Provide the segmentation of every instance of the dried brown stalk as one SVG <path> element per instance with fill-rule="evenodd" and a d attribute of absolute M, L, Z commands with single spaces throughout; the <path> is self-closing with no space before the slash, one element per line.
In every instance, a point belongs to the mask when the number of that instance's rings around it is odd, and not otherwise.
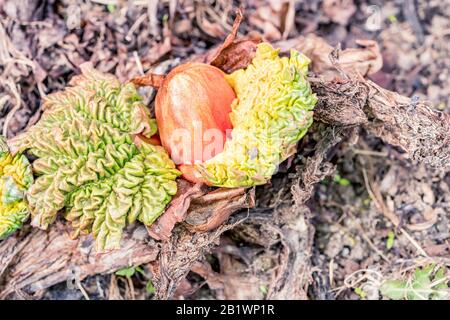
<path fill-rule="evenodd" d="M 400 148 L 412 160 L 445 170 L 450 169 L 450 115 L 432 109 L 431 105 L 422 101 L 416 101 L 380 87 L 372 81 L 352 76 L 345 80 L 339 78 L 326 82 L 322 80 L 312 80 L 313 91 L 319 96 L 319 102 L 315 110 L 315 120 L 334 125 L 346 126 L 351 125 L 359 125 L 385 142 Z"/>

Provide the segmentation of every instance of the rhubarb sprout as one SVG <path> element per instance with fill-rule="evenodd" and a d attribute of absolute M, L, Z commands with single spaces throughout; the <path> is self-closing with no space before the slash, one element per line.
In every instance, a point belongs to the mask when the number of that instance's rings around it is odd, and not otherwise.
<path fill-rule="evenodd" d="M 233 88 L 237 96 L 232 105 L 232 112 L 230 116 L 233 127 L 231 138 L 226 141 L 223 152 L 197 166 L 197 170 L 211 185 L 227 187 L 241 187 L 257 185 L 266 183 L 276 171 L 280 163 L 296 152 L 296 143 L 305 135 L 313 120 L 313 109 L 317 101 L 316 97 L 312 92 L 306 77 L 307 70 L 310 60 L 302 54 L 294 50 L 290 51 L 290 57 L 279 57 L 279 50 L 275 49 L 269 43 L 263 43 L 258 46 L 256 54 L 248 68 L 237 70 L 225 78 Z"/>

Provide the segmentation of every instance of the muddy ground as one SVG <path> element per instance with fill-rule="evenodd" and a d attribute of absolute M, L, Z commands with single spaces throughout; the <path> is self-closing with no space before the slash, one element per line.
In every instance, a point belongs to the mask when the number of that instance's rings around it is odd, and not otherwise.
<path fill-rule="evenodd" d="M 91 61 L 98 69 L 116 74 L 123 82 L 141 74 L 156 66 L 156 71 L 165 72 L 172 66 L 220 43 L 231 30 L 236 8 L 241 6 L 246 14 L 238 32 L 244 35 L 260 34 L 268 41 L 288 39 L 311 33 L 323 36 L 332 46 L 357 47 L 356 39 L 374 39 L 380 45 L 384 68 L 369 77 L 383 87 L 414 99 L 431 101 L 435 109 L 450 113 L 450 4 L 442 1 L 351 1 L 273 1 L 255 0 L 241 1 L 213 0 L 127 1 L 103 0 L 81 1 L 10 1 L 0 0 L 0 123 L 3 134 L 11 137 L 36 121 L 40 115 L 40 98 L 63 88 L 82 62 Z M 398 150 L 361 130 L 353 144 L 345 143 L 335 150 L 330 160 L 334 165 L 333 174 L 316 185 L 312 197 L 308 201 L 307 223 L 312 227 L 308 256 L 311 262 L 308 273 L 294 275 L 307 284 L 301 294 L 292 294 L 291 298 L 330 299 L 371 299 L 388 298 L 379 291 L 384 280 L 414 281 L 412 272 L 428 265 L 443 266 L 448 279 L 450 259 L 450 173 L 411 162 Z M 274 270 L 290 256 L 281 254 L 283 235 L 273 228 L 270 219 L 256 223 L 250 219 L 222 235 L 217 247 L 196 265 L 177 289 L 174 299 L 264 299 L 274 288 Z M 75 285 L 58 284 L 39 294 L 42 299 L 148 299 L 154 295 L 149 266 L 142 266 L 113 274 L 92 276 Z M 272 211 L 274 219 L 293 208 L 292 186 L 296 177 L 293 168 L 303 162 L 298 155 L 275 176 L 270 184 L 256 188 L 256 207 L 247 211 L 249 217 Z M 315 126 L 300 147 L 308 152 L 308 142 L 321 128 Z M 152 91 L 147 89 L 142 91 L 152 109 Z"/>

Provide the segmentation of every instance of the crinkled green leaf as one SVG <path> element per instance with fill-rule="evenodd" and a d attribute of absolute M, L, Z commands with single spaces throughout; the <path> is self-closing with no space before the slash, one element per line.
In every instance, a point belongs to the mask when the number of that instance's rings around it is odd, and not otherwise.
<path fill-rule="evenodd" d="M 149 226 L 163 211 L 166 205 L 176 192 L 175 180 L 179 173 L 166 153 L 161 147 L 148 144 L 137 138 L 138 134 L 150 138 L 157 130 L 155 119 L 151 119 L 133 84 L 121 84 L 114 76 L 98 72 L 84 66 L 82 75 L 73 78 L 71 87 L 47 97 L 43 106 L 44 112 L 39 122 L 25 133 L 9 141 L 10 149 L 21 153 L 26 150 L 38 158 L 33 163 L 33 169 L 38 177 L 27 194 L 32 216 L 32 224 L 45 229 L 54 221 L 59 210 L 65 208 L 67 220 L 71 221 L 74 228 L 73 236 L 91 232 L 96 239 L 96 249 L 102 251 L 119 247 L 122 231 L 126 224 L 138 220 Z"/>
<path fill-rule="evenodd" d="M 21 227 L 24 221 L 28 219 L 29 213 L 25 199 L 25 193 L 32 183 L 33 179 L 32 170 L 27 158 L 23 155 L 19 154 L 12 156 L 2 136 L 0 136 L 0 239 L 3 239 Z"/>
<path fill-rule="evenodd" d="M 306 76 L 309 59 L 295 50 L 291 50 L 290 58 L 286 57 L 280 58 L 277 50 L 267 43 L 263 43 L 258 46 L 255 58 L 247 68 L 238 70 L 227 76 L 227 80 L 236 92 L 237 97 L 232 105 L 232 112 L 230 116 L 233 125 L 232 139 L 227 139 L 223 152 L 202 164 L 197 166 L 198 171 L 213 185 L 227 187 L 234 187 L 251 186 L 266 183 L 276 171 L 280 163 L 295 152 L 297 142 L 305 135 L 313 120 L 313 109 L 317 99 L 312 92 Z"/>

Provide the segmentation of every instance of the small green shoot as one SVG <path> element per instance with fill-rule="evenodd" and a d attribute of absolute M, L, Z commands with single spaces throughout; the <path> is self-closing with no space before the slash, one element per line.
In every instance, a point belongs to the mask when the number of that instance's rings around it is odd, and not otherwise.
<path fill-rule="evenodd" d="M 389 16 L 388 19 L 392 24 L 394 24 L 398 21 L 396 15 L 393 14 Z"/>
<path fill-rule="evenodd" d="M 351 184 L 349 180 L 340 176 L 341 175 L 337 174 L 334 177 L 334 182 L 335 182 L 342 186 L 349 186 Z"/>
<path fill-rule="evenodd" d="M 366 292 L 360 287 L 358 287 L 354 289 L 355 293 L 359 296 L 360 296 L 360 298 L 364 300 L 364 298 L 365 300 L 367 296 Z"/>
<path fill-rule="evenodd" d="M 113 13 L 115 10 L 116 12 L 116 7 L 115 5 L 110 3 L 111 4 L 107 4 L 107 8 L 108 12 Z"/>
<path fill-rule="evenodd" d="M 394 246 L 395 238 L 395 233 L 391 230 L 390 232 L 389 230 L 388 237 L 386 243 L 386 249 L 389 250 Z"/>
<path fill-rule="evenodd" d="M 148 280 L 147 284 L 146 285 L 146 290 L 148 294 L 152 294 L 155 293 L 156 290 L 155 289 L 151 280 Z"/>
<path fill-rule="evenodd" d="M 268 286 L 266 285 L 260 285 L 259 289 L 261 293 L 265 296 L 267 295 L 268 291 Z"/>
<path fill-rule="evenodd" d="M 115 274 L 119 276 L 130 277 L 131 277 L 137 272 L 138 272 L 145 276 L 145 272 L 144 271 L 140 266 L 135 266 L 137 267 L 126 267 L 118 270 Z"/>

